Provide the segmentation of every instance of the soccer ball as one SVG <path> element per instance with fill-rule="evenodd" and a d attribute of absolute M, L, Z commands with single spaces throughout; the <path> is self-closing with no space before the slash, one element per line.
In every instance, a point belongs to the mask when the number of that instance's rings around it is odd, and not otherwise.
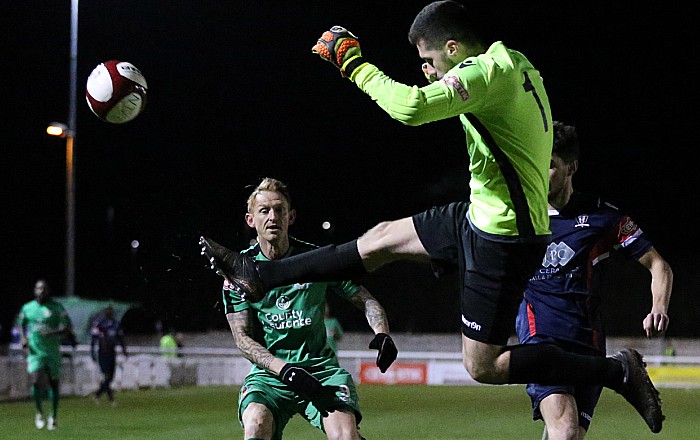
<path fill-rule="evenodd" d="M 86 100 L 92 112 L 102 120 L 111 123 L 120 124 L 128 122 L 137 117 L 145 108 L 147 92 L 147 83 L 145 78 L 139 70 L 132 63 L 116 60 L 111 60 L 102 63 L 95 67 L 87 79 L 86 94 Z"/>

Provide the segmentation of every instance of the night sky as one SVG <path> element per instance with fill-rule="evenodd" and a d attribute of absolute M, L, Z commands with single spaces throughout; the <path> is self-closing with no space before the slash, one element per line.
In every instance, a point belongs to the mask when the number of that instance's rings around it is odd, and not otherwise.
<path fill-rule="evenodd" d="M 243 221 L 246 197 L 263 176 L 274 177 L 288 183 L 298 216 L 291 235 L 320 245 L 351 240 L 378 222 L 411 215 L 429 207 L 468 197 L 467 157 L 461 127 L 457 118 L 412 128 L 395 122 L 334 68 L 309 52 L 321 32 L 339 23 L 359 36 L 364 56 L 396 80 L 408 84 L 425 84 L 416 50 L 407 41 L 408 28 L 425 1 L 279 2 L 84 0 L 80 3 L 76 159 L 76 296 L 139 302 L 141 306 L 125 316 L 126 331 L 149 332 L 157 319 L 187 331 L 228 328 L 219 303 L 221 279 L 207 269 L 196 242 L 202 233 L 234 249 L 245 247 L 252 234 Z M 555 119 L 577 126 L 583 146 L 581 168 L 574 182 L 578 189 L 599 192 L 638 221 L 675 270 L 670 336 L 700 336 L 697 320 L 700 316 L 696 217 L 698 205 L 692 160 L 697 154 L 697 105 L 695 24 L 686 10 L 658 2 L 628 10 L 614 2 L 478 2 L 471 7 L 487 44 L 500 39 L 532 60 L 545 80 Z M 63 295 L 65 243 L 65 141 L 47 136 L 44 129 L 50 121 L 67 121 L 69 96 L 70 1 L 5 2 L 0 9 L 4 18 L 2 85 L 3 226 L 1 339 L 6 340 L 12 317 L 30 297 L 34 279 L 46 276 L 57 295 Z M 394 331 L 459 331 L 459 300 L 449 280 L 435 281 L 427 267 L 399 263 L 365 279 L 368 287 L 385 305 Z M 107 124 L 91 114 L 84 97 L 86 77 L 98 63 L 112 59 L 131 62 L 143 72 L 149 85 L 147 109 L 134 121 L 121 125 Z M 641 320 L 649 309 L 648 274 L 613 261 L 605 299 L 616 317 L 609 322 L 612 333 L 641 335 Z M 348 329 L 367 330 L 360 313 L 344 310 L 334 301 L 334 309 Z M 321 222 L 331 221 L 333 230 L 321 230 Z M 141 242 L 137 252 L 130 248 L 132 239 Z"/>

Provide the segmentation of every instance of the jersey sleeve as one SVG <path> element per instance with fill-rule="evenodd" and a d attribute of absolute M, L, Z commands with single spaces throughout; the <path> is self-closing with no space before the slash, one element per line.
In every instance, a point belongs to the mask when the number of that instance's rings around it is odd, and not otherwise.
<path fill-rule="evenodd" d="M 229 282 L 225 279 L 223 284 L 222 291 L 222 297 L 224 308 L 224 314 L 239 312 L 247 309 L 250 307 L 247 301 L 243 300 L 239 293 L 233 289 Z"/>
<path fill-rule="evenodd" d="M 652 243 L 646 238 L 642 230 L 634 220 L 627 215 L 621 215 L 617 222 L 615 223 L 617 240 L 621 248 L 625 250 L 629 256 L 638 259 L 652 247 Z"/>
<path fill-rule="evenodd" d="M 471 59 L 467 59 L 447 73 L 443 79 L 423 87 L 406 85 L 393 80 L 372 64 L 363 67 L 354 78 L 356 85 L 367 94 L 384 110 L 393 118 L 406 125 L 416 126 L 435 121 L 451 118 L 467 112 L 472 112 L 477 110 L 484 96 L 488 82 L 488 73 L 478 61 Z"/>
<path fill-rule="evenodd" d="M 342 282 L 333 282 L 328 284 L 329 289 L 338 295 L 342 297 L 347 299 L 355 295 L 359 292 L 360 286 L 350 281 L 344 281 Z"/>

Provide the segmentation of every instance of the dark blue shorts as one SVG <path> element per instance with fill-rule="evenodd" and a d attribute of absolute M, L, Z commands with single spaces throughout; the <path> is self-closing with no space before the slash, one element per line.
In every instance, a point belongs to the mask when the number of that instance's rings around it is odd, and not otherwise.
<path fill-rule="evenodd" d="M 437 275 L 447 270 L 458 269 L 462 281 L 461 290 L 462 333 L 470 339 L 491 344 L 505 345 L 514 331 L 517 312 L 529 279 L 541 264 L 547 245 L 545 241 L 534 243 L 509 242 L 490 239 L 482 233 L 478 233 L 471 227 L 467 218 L 468 202 L 458 202 L 428 210 L 413 216 L 413 222 L 420 240 L 430 257 Z"/>
<path fill-rule="evenodd" d="M 106 353 L 107 354 L 100 353 L 98 356 L 98 361 L 100 369 L 103 374 L 114 374 L 116 363 L 116 354 L 112 354 Z"/>
<path fill-rule="evenodd" d="M 600 385 L 593 385 L 589 384 L 581 385 L 557 386 L 533 384 L 528 384 L 526 388 L 527 392 L 531 399 L 533 410 L 533 420 L 542 420 L 542 415 L 540 409 L 540 402 L 549 395 L 556 394 L 569 394 L 573 396 L 576 402 L 578 411 L 579 425 L 585 429 L 588 430 L 598 401 L 602 392 L 603 387 Z M 602 356 L 602 354 L 592 349 L 584 347 L 574 348 L 569 344 L 563 343 L 559 344 L 556 339 L 544 336 L 538 336 L 536 335 L 527 341 L 527 344 L 538 343 L 552 343 L 567 351 L 571 351 L 580 354 Z"/>

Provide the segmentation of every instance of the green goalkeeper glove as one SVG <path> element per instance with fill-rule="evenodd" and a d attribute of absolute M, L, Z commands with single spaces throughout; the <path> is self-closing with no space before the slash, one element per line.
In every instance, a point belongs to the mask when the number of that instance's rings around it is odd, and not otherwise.
<path fill-rule="evenodd" d="M 317 42 L 312 48 L 312 52 L 319 55 L 323 59 L 330 62 L 340 70 L 342 76 L 352 79 L 352 75 L 358 68 L 366 63 L 362 57 L 359 41 L 358 42 L 357 37 L 342 26 L 334 26 L 328 31 L 324 32 Z"/>

